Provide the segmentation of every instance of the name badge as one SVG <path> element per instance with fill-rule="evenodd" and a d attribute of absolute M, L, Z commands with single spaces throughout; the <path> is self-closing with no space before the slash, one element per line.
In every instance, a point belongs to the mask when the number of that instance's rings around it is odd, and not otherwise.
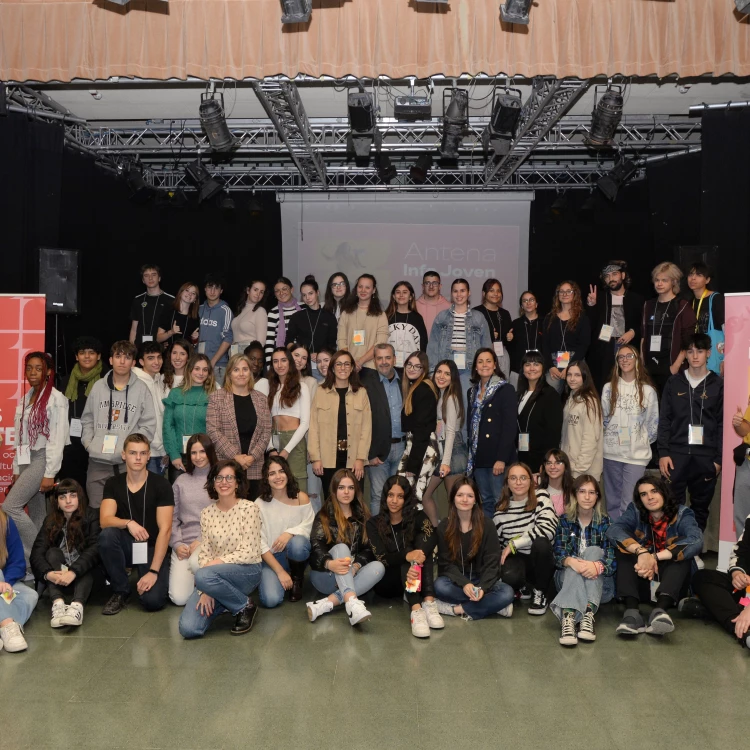
<path fill-rule="evenodd" d="M 612 325 L 603 324 L 598 339 L 604 341 L 609 341 L 612 337 L 614 329 Z"/>
<path fill-rule="evenodd" d="M 630 429 L 629 424 L 620 424 L 618 427 L 618 439 L 619 445 L 629 445 L 631 441 L 630 436 Z"/>
<path fill-rule="evenodd" d="M 27 443 L 27 445 L 19 445 L 17 448 L 17 461 L 18 465 L 26 465 L 30 464 L 30 447 Z"/>
<path fill-rule="evenodd" d="M 71 437 L 82 437 L 82 424 L 81 420 L 73 417 L 70 421 L 70 426 L 69 433 Z"/>
<path fill-rule="evenodd" d="M 102 453 L 110 455 L 114 454 L 117 444 L 118 437 L 115 435 L 105 435 L 103 440 Z"/>
<path fill-rule="evenodd" d="M 570 361 L 570 352 L 566 351 L 557 351 L 555 356 L 556 365 L 557 369 L 562 370 L 567 369 Z"/>
<path fill-rule="evenodd" d="M 241 352 L 241 345 L 239 344 L 231 344 L 230 347 L 230 356 L 234 356 L 240 354 Z"/>
<path fill-rule="evenodd" d="M 465 352 L 454 352 L 453 356 L 454 362 L 456 365 L 457 369 L 462 370 L 466 370 L 466 356 Z"/>
<path fill-rule="evenodd" d="M 61 564 L 61 572 L 68 572 L 69 570 L 68 566 L 63 564 L 62 566 Z"/>
<path fill-rule="evenodd" d="M 147 542 L 132 542 L 132 565 L 145 565 L 148 561 L 148 557 Z"/>
<path fill-rule="evenodd" d="M 503 345 L 501 341 L 495 341 L 494 343 L 493 341 L 493 346 L 495 353 L 497 357 L 502 357 L 504 352 L 503 347 Z"/>
<path fill-rule="evenodd" d="M 404 356 L 403 352 L 397 351 L 395 355 L 395 367 L 402 368 L 404 367 Z"/>
<path fill-rule="evenodd" d="M 690 424 L 689 427 L 689 445 L 703 445 L 703 425 L 694 425 Z"/>
<path fill-rule="evenodd" d="M 654 352 L 658 352 L 661 350 L 662 336 L 660 335 L 652 335 L 650 338 L 650 342 L 649 351 Z"/>
<path fill-rule="evenodd" d="M 355 346 L 364 346 L 365 342 L 365 329 L 356 329 L 353 333 L 352 340 L 352 344 Z"/>
<path fill-rule="evenodd" d="M 149 336 L 143 335 L 141 341 L 142 339 L 142 343 L 146 343 L 151 342 L 154 340 L 154 336 L 148 335 Z"/>
<path fill-rule="evenodd" d="M 200 342 L 197 347 L 197 352 L 200 354 L 205 354 L 206 352 L 206 343 L 204 342 Z"/>
<path fill-rule="evenodd" d="M 186 453 L 187 451 L 187 445 L 191 435 L 183 435 L 182 444 L 182 453 Z"/>
<path fill-rule="evenodd" d="M 528 452 L 530 449 L 530 437 L 529 433 L 519 433 L 519 441 L 518 448 L 519 452 Z"/>
<path fill-rule="evenodd" d="M 310 363 L 312 371 L 317 371 L 318 369 L 317 362 L 313 360 Z"/>
<path fill-rule="evenodd" d="M 650 592 L 651 600 L 654 604 L 657 600 L 657 594 L 660 586 L 660 582 L 653 579 L 650 583 Z"/>

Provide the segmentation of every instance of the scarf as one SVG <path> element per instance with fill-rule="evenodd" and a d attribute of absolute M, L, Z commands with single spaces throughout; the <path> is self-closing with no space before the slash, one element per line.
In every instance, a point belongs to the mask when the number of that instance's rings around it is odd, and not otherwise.
<path fill-rule="evenodd" d="M 508 382 L 507 381 L 493 374 L 487 384 L 483 398 L 481 395 L 481 389 L 480 384 L 476 384 L 470 391 L 470 400 L 474 400 L 474 407 L 472 414 L 471 422 L 469 426 L 469 455 L 466 474 L 471 475 L 474 469 L 474 460 L 477 448 L 482 411 L 484 403 L 491 400 L 497 390 Z"/>
<path fill-rule="evenodd" d="M 276 331 L 276 338 L 275 342 L 277 347 L 284 346 L 285 344 L 286 330 L 284 306 L 293 307 L 297 311 L 302 309 L 295 297 L 292 297 L 291 300 L 283 305 L 280 303 L 277 305 L 279 313 L 279 319 Z"/>
<path fill-rule="evenodd" d="M 85 396 L 88 397 L 95 382 L 101 378 L 102 366 L 101 361 L 98 361 L 94 367 L 86 374 L 82 373 L 80 366 L 77 363 L 73 368 L 66 388 L 65 395 L 69 401 L 75 402 L 78 397 L 78 387 L 79 383 L 86 383 Z"/>

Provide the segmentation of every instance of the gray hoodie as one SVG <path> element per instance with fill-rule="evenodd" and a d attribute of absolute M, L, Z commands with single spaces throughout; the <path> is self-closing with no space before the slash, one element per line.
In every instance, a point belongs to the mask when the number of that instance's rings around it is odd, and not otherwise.
<path fill-rule="evenodd" d="M 108 374 L 94 384 L 81 417 L 82 425 L 82 443 L 92 459 L 112 464 L 121 464 L 124 440 L 129 434 L 137 432 L 143 434 L 150 442 L 154 437 L 157 423 L 152 396 L 146 384 L 132 371 L 127 387 L 121 391 L 115 390 L 113 386 L 113 374 L 111 370 Z M 103 453 L 103 444 L 105 435 L 117 435 L 117 442 L 113 453 Z"/>

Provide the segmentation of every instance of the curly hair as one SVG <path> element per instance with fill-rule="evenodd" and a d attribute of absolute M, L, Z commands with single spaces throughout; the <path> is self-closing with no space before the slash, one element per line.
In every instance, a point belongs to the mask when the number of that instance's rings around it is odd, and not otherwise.
<path fill-rule="evenodd" d="M 662 497 L 664 501 L 662 511 L 669 522 L 676 516 L 679 509 L 679 504 L 673 494 L 669 483 L 661 476 L 650 475 L 646 474 L 637 481 L 633 491 L 633 501 L 638 511 L 641 522 L 645 524 L 650 522 L 650 513 L 646 508 L 641 499 L 639 491 L 640 486 L 648 484 L 653 486 Z"/>
<path fill-rule="evenodd" d="M 381 494 L 380 511 L 375 518 L 376 525 L 382 539 L 387 539 L 390 534 L 391 525 L 390 518 L 390 512 L 387 505 L 387 498 L 390 491 L 396 485 L 402 488 L 404 495 L 404 503 L 402 511 L 402 526 L 404 539 L 413 539 L 416 520 L 419 510 L 417 504 L 417 498 L 411 485 L 405 477 L 396 475 L 388 478 L 384 484 Z"/>
<path fill-rule="evenodd" d="M 237 499 L 248 499 L 249 487 L 249 482 L 246 473 L 237 461 L 231 459 L 218 461 L 209 472 L 205 486 L 208 496 L 214 501 L 218 500 L 219 496 L 215 486 L 216 478 L 223 469 L 228 467 L 232 469 L 236 478 L 235 492 Z"/>
<path fill-rule="evenodd" d="M 265 460 L 262 469 L 262 475 L 259 486 L 259 498 L 269 503 L 273 498 L 273 494 L 269 480 L 269 473 L 271 465 L 275 463 L 280 467 L 286 476 L 287 480 L 286 491 L 288 499 L 296 499 L 300 491 L 298 483 L 286 459 L 280 455 L 270 455 Z"/>
<path fill-rule="evenodd" d="M 554 321 L 562 310 L 562 304 L 560 300 L 559 293 L 560 287 L 564 284 L 568 284 L 573 291 L 570 312 L 570 317 L 567 321 L 567 330 L 574 331 L 584 314 L 580 288 L 576 282 L 568 280 L 564 280 L 557 284 L 555 291 L 550 312 L 548 316 L 547 330 L 549 329 Z"/>

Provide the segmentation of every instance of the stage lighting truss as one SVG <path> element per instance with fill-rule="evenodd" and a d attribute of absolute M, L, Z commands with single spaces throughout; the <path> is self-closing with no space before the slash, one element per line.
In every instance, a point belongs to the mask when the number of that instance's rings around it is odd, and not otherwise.
<path fill-rule="evenodd" d="M 750 14 L 750 0 L 735 0 L 735 3 L 737 11 L 742 14 Z"/>
<path fill-rule="evenodd" d="M 283 9 L 281 20 L 282 24 L 306 23 L 311 19 L 312 5 L 312 0 L 281 0 L 282 9 Z"/>
<path fill-rule="evenodd" d="M 485 151 L 493 150 L 496 155 L 503 155 L 509 153 L 512 141 L 515 137 L 523 103 L 521 92 L 516 89 L 502 89 L 494 88 L 493 93 L 493 105 L 489 123 L 482 135 L 482 140 Z"/>
<path fill-rule="evenodd" d="M 605 87 L 595 86 L 594 107 L 592 114 L 591 127 L 586 143 L 590 148 L 607 148 L 613 145 L 615 134 L 620 124 L 623 114 L 624 100 L 622 90 L 623 86 L 609 84 Z M 597 94 L 603 87 L 604 91 L 597 100 Z"/>
<path fill-rule="evenodd" d="M 235 145 L 235 140 L 230 130 L 225 116 L 224 101 L 223 93 L 215 93 L 210 90 L 201 95 L 201 102 L 199 108 L 199 117 L 201 125 L 213 150 L 217 152 L 223 152 L 230 151 Z"/>
<path fill-rule="evenodd" d="M 428 174 L 432 166 L 433 159 L 430 153 L 424 153 L 419 156 L 415 164 L 410 167 L 409 175 L 412 182 L 418 185 L 424 184 L 427 180 Z"/>
<path fill-rule="evenodd" d="M 504 22 L 508 23 L 529 25 L 529 14 L 532 0 L 506 0 L 506 2 L 500 6 L 501 17 Z"/>
<path fill-rule="evenodd" d="M 363 91 L 350 91 L 347 98 L 350 133 L 347 143 L 347 151 L 354 156 L 357 160 L 366 162 L 369 158 L 371 146 L 375 143 L 377 148 L 380 140 L 376 119 L 376 109 L 373 95 Z"/>
<path fill-rule="evenodd" d="M 458 159 L 460 147 L 469 125 L 468 108 L 469 99 L 467 90 L 457 88 L 452 88 L 443 92 L 443 128 L 439 153 L 443 158 L 452 159 Z"/>

